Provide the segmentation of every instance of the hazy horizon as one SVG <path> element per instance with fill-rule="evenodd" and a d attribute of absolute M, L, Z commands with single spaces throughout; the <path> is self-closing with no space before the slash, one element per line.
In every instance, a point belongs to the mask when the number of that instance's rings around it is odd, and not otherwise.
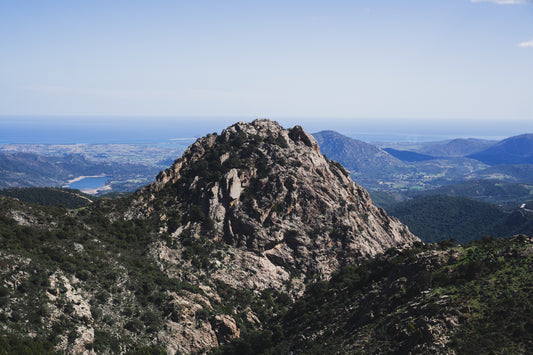
<path fill-rule="evenodd" d="M 257 117 L 151 117 L 71 116 L 0 116 L 0 123 L 2 127 L 0 134 L 0 143 L 25 144 L 77 144 L 86 143 L 90 144 L 123 143 L 179 143 L 174 140 L 186 138 L 197 138 L 213 132 L 218 132 L 237 121 L 251 121 Z M 334 118 L 278 118 L 277 121 L 286 128 L 301 124 L 310 134 L 324 130 L 333 130 L 350 137 L 368 142 L 415 142 L 436 141 L 457 138 L 472 138 L 500 140 L 511 136 L 533 132 L 533 121 L 509 120 L 447 120 L 393 119 L 375 119 L 355 118 L 350 120 Z"/>

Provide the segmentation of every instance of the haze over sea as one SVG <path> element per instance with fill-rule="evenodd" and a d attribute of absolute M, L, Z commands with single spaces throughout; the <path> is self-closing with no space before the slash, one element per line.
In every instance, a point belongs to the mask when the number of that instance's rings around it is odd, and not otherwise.
<path fill-rule="evenodd" d="M 190 118 L 184 117 L 175 118 L 165 117 L 78 117 L 0 116 L 0 144 L 98 144 L 121 143 L 137 144 L 158 143 L 189 144 L 192 138 L 200 137 L 208 133 L 217 132 L 237 121 L 252 121 L 254 117 L 231 117 L 217 118 L 195 117 Z M 533 132 L 533 122 L 506 120 L 452 120 L 376 119 L 319 119 L 277 118 L 284 127 L 291 127 L 299 124 L 312 133 L 322 130 L 334 130 L 350 137 L 369 142 L 415 142 L 434 141 L 459 138 L 503 139 L 510 136 Z"/>

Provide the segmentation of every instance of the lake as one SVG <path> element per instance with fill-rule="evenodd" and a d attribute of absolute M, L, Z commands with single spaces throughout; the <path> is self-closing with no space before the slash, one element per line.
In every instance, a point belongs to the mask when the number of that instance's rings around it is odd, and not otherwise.
<path fill-rule="evenodd" d="M 80 180 L 73 182 L 68 185 L 68 188 L 83 190 L 88 189 L 95 189 L 104 187 L 106 182 L 109 180 L 109 177 L 105 176 L 101 177 L 86 177 Z"/>

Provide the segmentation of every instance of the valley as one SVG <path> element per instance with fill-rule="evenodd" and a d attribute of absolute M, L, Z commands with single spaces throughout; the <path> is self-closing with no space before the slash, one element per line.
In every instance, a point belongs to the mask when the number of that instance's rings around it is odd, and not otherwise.
<path fill-rule="evenodd" d="M 64 145 L 42 144 L 0 144 L 0 188 L 21 187 L 54 187 L 67 186 L 81 176 L 91 176 L 105 175 L 110 178 L 105 181 L 105 188 L 98 189 L 87 187 L 95 196 L 108 192 L 131 192 L 153 181 L 158 172 L 170 165 L 175 158 L 184 152 L 184 140 L 178 143 L 153 145 L 147 144 L 82 144 Z M 75 186 L 73 188 L 85 189 Z"/>

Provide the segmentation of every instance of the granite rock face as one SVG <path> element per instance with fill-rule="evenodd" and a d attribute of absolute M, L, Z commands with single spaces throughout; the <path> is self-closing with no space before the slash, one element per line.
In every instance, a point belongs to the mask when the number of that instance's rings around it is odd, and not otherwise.
<path fill-rule="evenodd" d="M 197 352 L 226 343 L 241 335 L 237 320 L 245 312 L 247 319 L 257 319 L 254 327 L 262 327 L 260 322 L 250 309 L 234 306 L 231 313 L 219 313 L 220 305 L 228 307 L 228 288 L 238 293 L 244 290 L 258 296 L 265 292 L 276 292 L 294 299 L 302 295 L 308 281 L 327 279 L 342 266 L 373 256 L 393 247 L 401 248 L 419 240 L 401 223 L 373 205 L 367 192 L 351 180 L 349 174 L 339 163 L 329 160 L 321 153 L 317 141 L 300 126 L 285 130 L 277 122 L 261 119 L 249 123 L 240 121 L 217 134 L 210 134 L 196 141 L 167 169 L 159 174 L 155 182 L 136 192 L 127 208 L 108 212 L 110 220 L 130 220 L 145 219 L 159 231 L 160 241 L 151 245 L 149 253 L 162 272 L 168 276 L 199 288 L 188 296 L 170 294 L 172 308 L 181 309 L 179 317 L 168 322 L 158 338 L 170 354 Z"/>
<path fill-rule="evenodd" d="M 341 265 L 378 254 L 389 248 L 406 245 L 418 240 L 397 219 L 387 216 L 383 210 L 375 207 L 366 191 L 351 180 L 348 172 L 338 163 L 330 161 L 322 155 L 315 139 L 299 126 L 284 130 L 278 123 L 262 119 L 251 123 L 239 122 L 226 129 L 219 135 L 209 135 L 196 141 L 171 167 L 159 175 L 156 182 L 139 192 L 137 214 L 162 213 L 155 204 L 146 201 L 157 201 L 181 211 L 180 219 L 193 234 L 208 233 L 213 240 L 220 241 L 242 250 L 251 251 L 280 267 L 326 278 Z M 176 237 L 184 231 L 183 227 L 171 232 Z M 173 223 L 167 220 L 167 228 Z"/>

